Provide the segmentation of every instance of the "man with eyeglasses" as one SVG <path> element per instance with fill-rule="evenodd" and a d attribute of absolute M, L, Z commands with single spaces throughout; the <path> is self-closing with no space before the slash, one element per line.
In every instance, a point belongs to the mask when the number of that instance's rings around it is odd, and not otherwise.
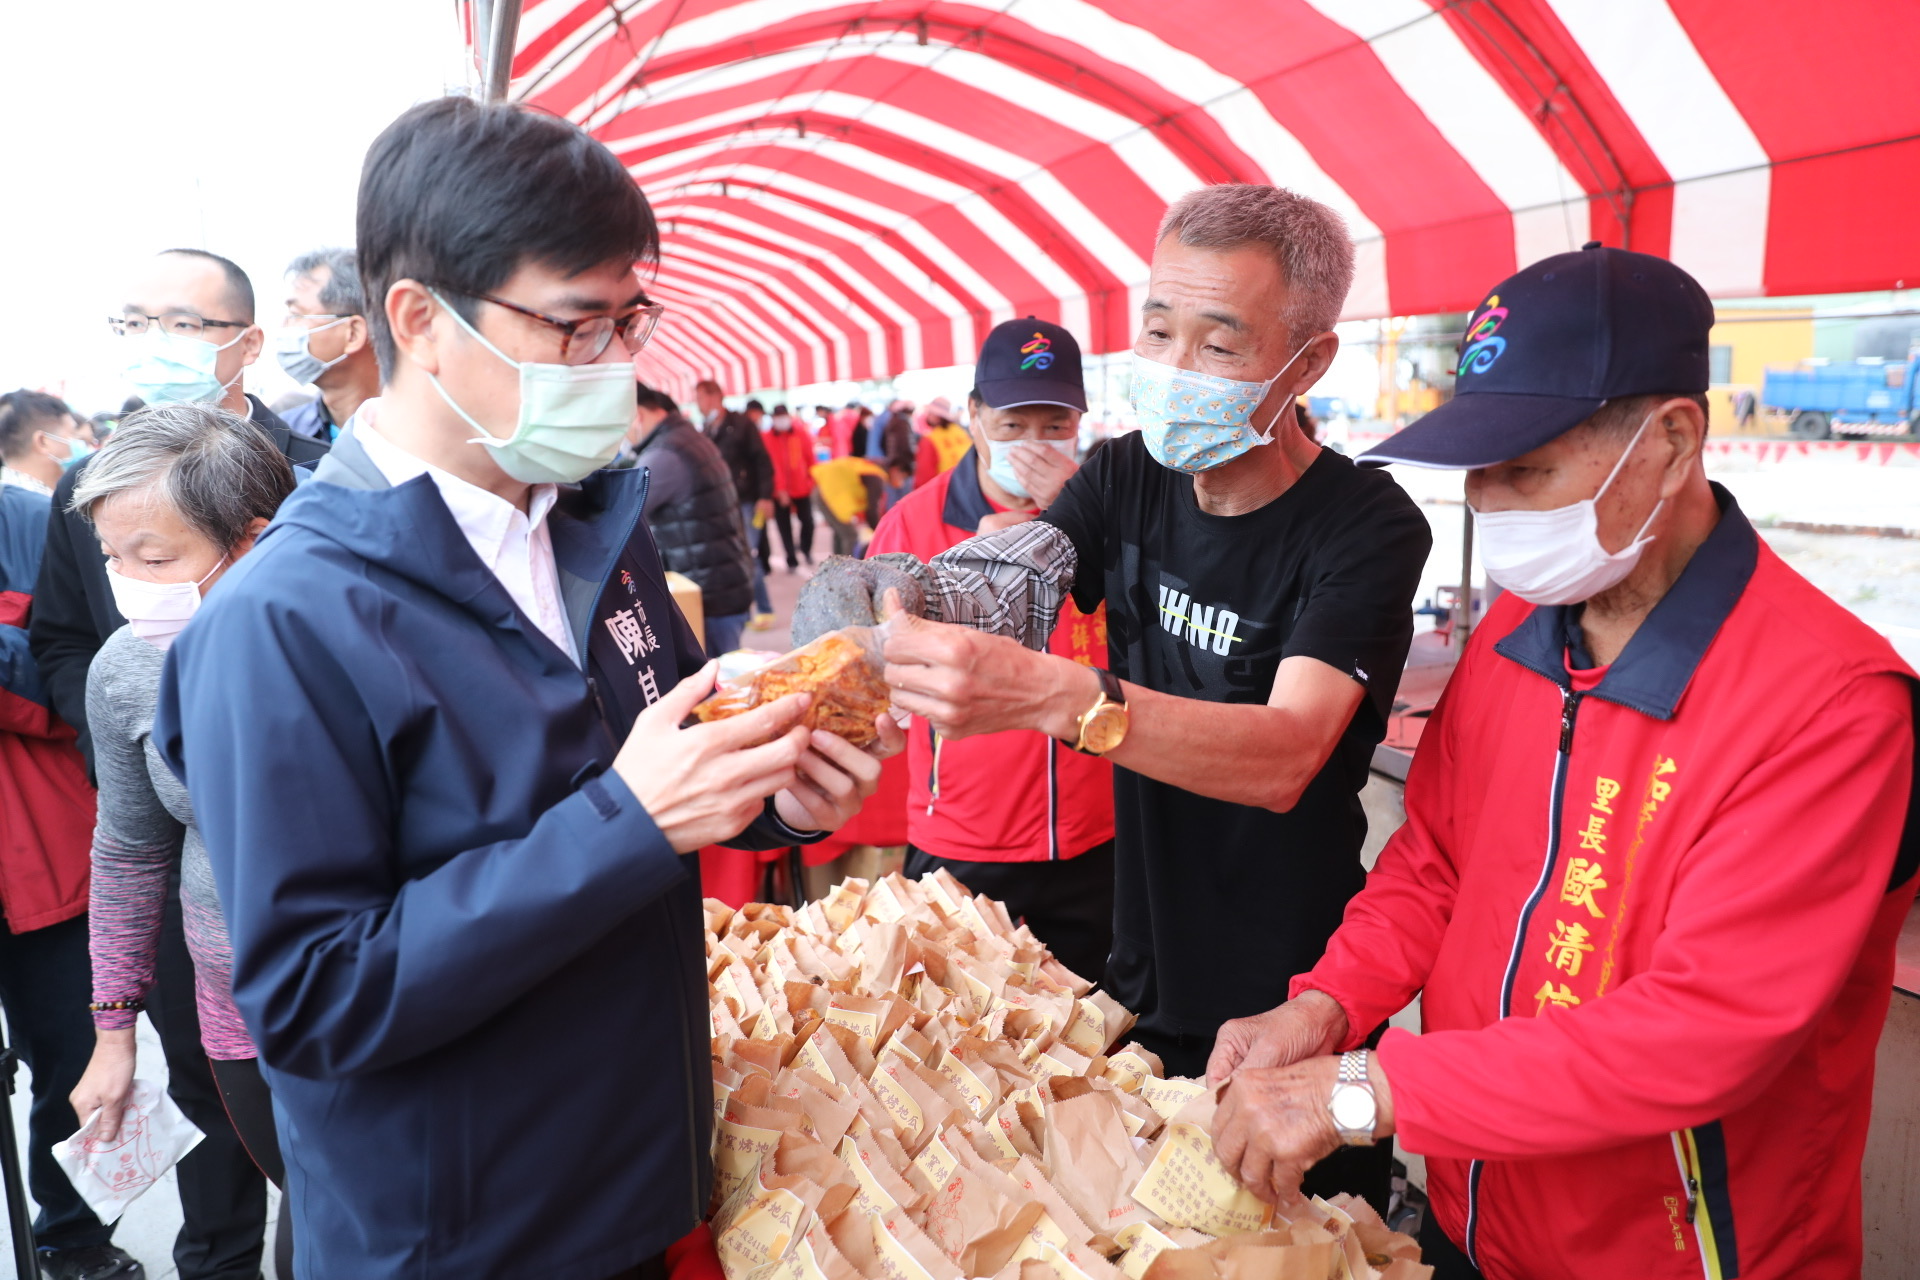
<path fill-rule="evenodd" d="M 715 843 L 761 849 L 811 842 L 854 815 L 903 737 L 882 715 L 875 754 L 800 725 L 802 694 L 725 721 L 679 728 L 716 673 L 671 597 L 643 512 L 645 469 L 608 469 L 636 412 L 633 360 L 658 318 L 635 273 L 658 252 L 653 213 L 617 157 L 573 124 L 542 113 L 455 96 L 411 109 L 371 145 L 361 181 L 356 242 L 385 386 L 172 647 L 152 738 L 190 790 L 234 943 L 234 999 L 256 1041 L 280 1122 L 301 1275 L 372 1279 L 425 1276 L 665 1277 L 664 1251 L 705 1213 L 712 1102 L 698 848 Z"/>
<path fill-rule="evenodd" d="M 297 468 L 308 469 L 328 452 L 327 442 L 298 435 L 242 386 L 243 372 L 258 356 L 265 340 L 255 318 L 255 292 L 245 272 L 229 259 L 197 249 L 174 249 L 154 256 L 137 275 L 107 326 L 117 337 L 118 360 L 128 388 L 146 404 L 209 401 L 253 420 Z M 158 983 L 147 1007 L 166 1051 L 170 1095 L 207 1136 L 177 1167 L 184 1222 L 173 1252 L 181 1280 L 236 1280 L 257 1274 L 264 1238 L 267 1182 L 236 1138 L 208 1069 L 199 1034 L 192 963 L 187 953 L 176 888 L 169 894 L 157 966 Z M 86 683 L 92 660 L 109 635 L 126 623 L 113 602 L 98 538 L 87 519 L 69 510 L 73 488 L 90 463 L 85 458 L 67 470 L 55 486 L 29 630 L 29 643 L 54 713 L 73 727 L 91 774 L 94 749 L 86 718 Z"/>
<path fill-rule="evenodd" d="M 275 356 L 284 371 L 297 382 L 315 387 L 315 398 L 283 415 L 289 428 L 298 435 L 330 442 L 363 403 L 379 394 L 379 367 L 373 348 L 355 254 L 346 248 L 325 248 L 301 255 L 289 266 L 286 314 L 275 342 Z"/>

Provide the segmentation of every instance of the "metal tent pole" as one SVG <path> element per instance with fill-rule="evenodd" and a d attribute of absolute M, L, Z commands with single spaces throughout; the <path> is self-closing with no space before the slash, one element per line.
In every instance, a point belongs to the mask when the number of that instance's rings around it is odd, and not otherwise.
<path fill-rule="evenodd" d="M 1462 549 L 1460 575 L 1460 587 L 1456 603 L 1457 614 L 1454 625 L 1453 636 L 1456 654 L 1463 654 L 1474 625 L 1472 603 L 1472 580 L 1474 525 L 1472 508 L 1463 501 Z"/>
<path fill-rule="evenodd" d="M 522 6 L 520 0 L 492 0 L 486 47 L 484 91 L 485 101 L 504 102 L 507 96 Z"/>
<path fill-rule="evenodd" d="M 5 1031 L 0 1029 L 0 1182 L 4 1182 L 5 1208 L 18 1280 L 36 1280 L 40 1273 L 12 1110 L 17 1058 L 7 1041 Z"/>

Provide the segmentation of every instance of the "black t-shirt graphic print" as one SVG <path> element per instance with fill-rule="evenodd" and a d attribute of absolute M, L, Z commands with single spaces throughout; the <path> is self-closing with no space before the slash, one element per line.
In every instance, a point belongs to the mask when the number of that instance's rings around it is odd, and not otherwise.
<path fill-rule="evenodd" d="M 1302 654 L 1326 663 L 1364 684 L 1367 694 L 1327 764 L 1286 814 L 1210 799 L 1116 768 L 1116 922 L 1107 987 L 1153 1031 L 1210 1036 L 1224 1020 L 1265 1010 L 1283 1000 L 1290 977 L 1313 966 L 1365 876 L 1358 858 L 1367 827 L 1358 797 L 1400 679 L 1412 633 L 1411 601 L 1432 541 L 1427 519 L 1390 477 L 1324 450 L 1289 491 L 1257 511 L 1225 518 L 1199 509 L 1191 477 L 1155 464 L 1138 434 L 1117 439 L 1089 460 L 1042 518 L 1068 534 L 1079 556 L 1074 599 L 1083 611 L 1107 604 L 1111 669 L 1130 682 L 1167 694 L 1220 703 L 1266 703 L 1281 660 Z"/>

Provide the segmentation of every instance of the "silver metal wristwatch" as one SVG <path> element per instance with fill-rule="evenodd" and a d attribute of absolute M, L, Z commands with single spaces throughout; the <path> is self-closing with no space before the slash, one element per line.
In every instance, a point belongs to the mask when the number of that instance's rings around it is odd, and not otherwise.
<path fill-rule="evenodd" d="M 1367 1050 L 1359 1049 L 1341 1055 L 1337 1081 L 1328 1104 L 1328 1111 L 1341 1138 L 1347 1145 L 1374 1146 L 1374 1133 L 1377 1123 L 1377 1104 L 1373 1086 L 1367 1076 Z"/>

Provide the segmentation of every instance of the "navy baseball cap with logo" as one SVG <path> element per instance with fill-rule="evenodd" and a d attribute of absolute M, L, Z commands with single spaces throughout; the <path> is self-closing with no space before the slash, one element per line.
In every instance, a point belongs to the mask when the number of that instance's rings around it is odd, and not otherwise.
<path fill-rule="evenodd" d="M 975 386 L 982 400 L 991 408 L 1002 409 L 1035 404 L 1057 405 L 1083 411 L 1087 408 L 1080 347 L 1064 327 L 1029 316 L 997 325 L 983 342 L 976 365 Z"/>
<path fill-rule="evenodd" d="M 1438 469 L 1473 469 L 1509 461 L 1543 445 L 1579 424 L 1610 400 L 1639 395 L 1705 393 L 1709 384 L 1708 336 L 1715 317 L 1706 292 L 1692 276 L 1666 259 L 1589 242 L 1582 250 L 1548 257 L 1504 280 L 1471 314 L 1458 358 L 1454 397 L 1357 459 L 1362 464 L 1402 463 Z"/>

